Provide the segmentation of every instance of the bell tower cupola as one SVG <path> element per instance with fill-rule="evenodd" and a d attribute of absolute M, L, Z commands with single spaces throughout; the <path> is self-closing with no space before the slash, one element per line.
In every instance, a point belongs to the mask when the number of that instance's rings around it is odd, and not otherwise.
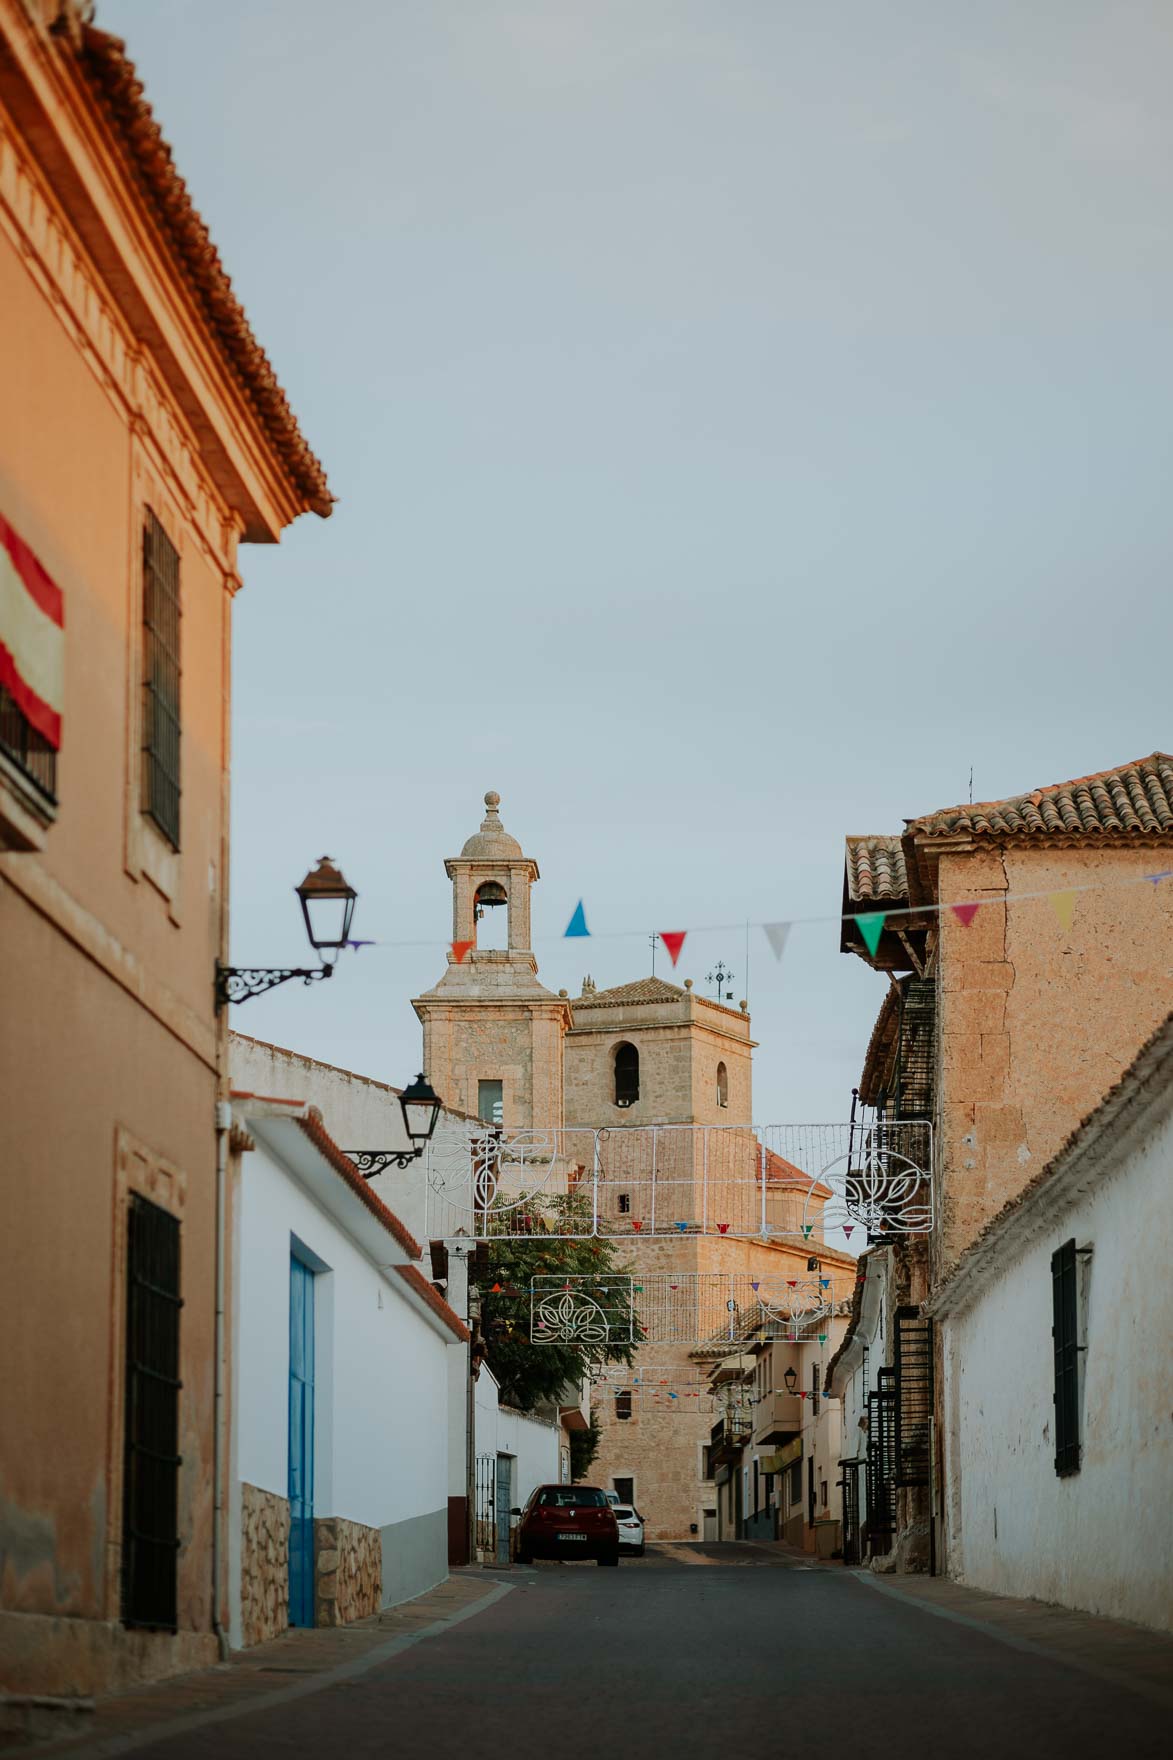
<path fill-rule="evenodd" d="M 424 1069 L 448 1105 L 509 1129 L 562 1124 L 563 1095 L 562 1053 L 564 1035 L 570 1024 L 570 1004 L 541 985 L 531 944 L 531 888 L 539 878 L 538 866 L 500 822 L 500 796 L 492 790 L 484 795 L 485 815 L 478 831 L 466 840 L 459 856 L 446 859 L 445 872 L 452 885 L 452 939 L 447 969 L 434 987 L 412 1001 L 424 1032 Z"/>

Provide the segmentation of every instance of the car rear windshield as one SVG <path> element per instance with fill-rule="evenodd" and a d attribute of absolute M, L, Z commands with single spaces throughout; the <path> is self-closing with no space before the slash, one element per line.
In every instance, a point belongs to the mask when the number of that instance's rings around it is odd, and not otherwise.
<path fill-rule="evenodd" d="M 545 1489 L 539 1493 L 538 1502 L 539 1506 L 564 1508 L 587 1507 L 607 1507 L 607 1498 L 602 1490 L 591 1488 L 560 1487 Z"/>
<path fill-rule="evenodd" d="M 635 1513 L 632 1508 L 625 1506 L 614 1506 L 614 1513 L 618 1519 L 628 1520 L 635 1519 Z"/>

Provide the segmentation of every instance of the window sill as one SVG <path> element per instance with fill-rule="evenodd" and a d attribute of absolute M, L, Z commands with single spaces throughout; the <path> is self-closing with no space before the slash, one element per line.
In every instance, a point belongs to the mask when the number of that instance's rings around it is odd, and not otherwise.
<path fill-rule="evenodd" d="M 57 817 L 57 806 L 42 793 L 4 753 L 0 751 L 0 851 L 37 852 L 45 847 L 48 831 Z"/>

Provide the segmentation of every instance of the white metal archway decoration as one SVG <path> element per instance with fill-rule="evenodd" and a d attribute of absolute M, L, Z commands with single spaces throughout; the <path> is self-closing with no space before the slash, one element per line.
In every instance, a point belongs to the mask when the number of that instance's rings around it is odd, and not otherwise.
<path fill-rule="evenodd" d="M 812 1279 L 792 1279 L 711 1272 L 656 1272 L 627 1275 L 583 1275 L 535 1278 L 530 1288 L 531 1342 L 537 1344 L 575 1343 L 587 1345 L 711 1344 L 813 1339 L 837 1312 L 846 1312 L 854 1282 L 848 1274 Z"/>
<path fill-rule="evenodd" d="M 427 1236 L 447 1240 L 462 1232 L 478 1240 L 524 1238 L 538 1233 L 561 1239 L 605 1238 L 633 1246 L 643 1240 L 702 1236 L 822 1243 L 842 1236 L 851 1251 L 881 1235 L 924 1234 L 932 1229 L 932 1127 L 927 1121 L 853 1121 L 837 1124 L 741 1126 L 536 1127 L 516 1130 L 470 1121 L 442 1119 L 427 1149 Z"/>

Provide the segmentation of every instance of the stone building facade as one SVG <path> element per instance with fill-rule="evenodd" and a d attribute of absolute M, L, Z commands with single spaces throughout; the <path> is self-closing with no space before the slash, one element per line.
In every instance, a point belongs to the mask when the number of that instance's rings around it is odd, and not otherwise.
<path fill-rule="evenodd" d="M 821 1221 L 808 1244 L 704 1233 L 703 1202 L 719 1203 L 720 1183 L 700 1178 L 704 1146 L 691 1126 L 726 1127 L 725 1152 L 751 1182 L 759 1151 L 752 1131 L 752 1039 L 749 1013 L 698 996 L 692 988 L 651 977 L 600 992 L 588 977 L 578 997 L 556 996 L 540 984 L 529 940 L 529 892 L 539 869 L 501 825 L 498 795 L 489 792 L 483 826 L 446 865 L 454 896 L 454 948 L 440 983 L 413 1002 L 424 1028 L 425 1069 L 448 1103 L 510 1130 L 547 1125 L 605 1130 L 603 1200 L 622 1223 L 625 1199 L 637 1211 L 653 1187 L 643 1165 L 648 1125 L 669 1127 L 658 1141 L 657 1194 L 666 1192 L 688 1229 L 677 1237 L 630 1234 L 632 1263 L 650 1274 L 745 1273 L 765 1277 L 804 1277 L 812 1251 L 849 1283 L 855 1261 L 821 1242 Z M 706 1512 L 715 1512 L 714 1488 L 705 1475 L 712 1419 L 701 1399 L 633 1396 L 629 1418 L 609 1387 L 592 1400 L 603 1441 L 590 1477 L 605 1485 L 630 1480 L 650 1538 L 680 1539 L 704 1532 Z M 686 1392 L 699 1373 L 692 1343 L 646 1345 L 635 1359 L 668 1368 Z M 478 947 L 477 902 L 510 912 L 506 951 Z M 785 1204 L 795 1170 L 780 1162 L 770 1175 L 770 1204 Z"/>

